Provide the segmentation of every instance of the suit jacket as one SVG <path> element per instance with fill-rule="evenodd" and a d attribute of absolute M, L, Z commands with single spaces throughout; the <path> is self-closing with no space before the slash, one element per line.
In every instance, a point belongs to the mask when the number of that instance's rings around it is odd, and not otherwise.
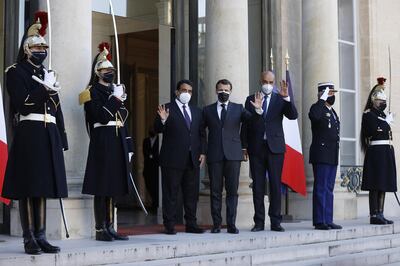
<path fill-rule="evenodd" d="M 309 113 L 309 117 L 311 121 L 312 133 L 312 143 L 310 147 L 310 154 L 309 163 L 322 163 L 336 165 L 338 164 L 339 144 L 340 123 L 339 118 L 334 109 L 332 108 L 330 112 L 326 105 L 324 100 L 319 100 L 311 106 Z M 332 112 L 336 118 L 333 117 Z"/>
<path fill-rule="evenodd" d="M 173 102 L 166 104 L 166 109 L 169 109 L 169 116 L 164 125 L 159 115 L 156 116 L 154 126 L 155 132 L 163 134 L 162 144 L 159 157 L 160 166 L 178 169 L 185 169 L 187 157 L 190 151 L 194 167 L 199 168 L 199 160 L 200 154 L 206 154 L 206 137 L 203 122 L 202 110 L 197 107 L 189 104 L 192 118 L 190 130 L 186 125 L 185 119 L 181 111 L 175 101 Z"/>
<path fill-rule="evenodd" d="M 259 154 L 262 150 L 264 139 L 264 133 L 266 133 L 266 138 L 267 144 L 272 153 L 281 154 L 285 152 L 285 142 L 282 122 L 284 114 L 290 120 L 297 119 L 298 114 L 292 98 L 290 102 L 284 100 L 279 94 L 272 92 L 267 112 L 262 115 L 253 115 L 249 121 L 245 122 L 242 132 L 242 138 L 243 146 L 248 149 L 248 153 L 251 155 Z M 253 106 L 249 101 L 254 101 L 256 95 L 249 95 L 246 100 L 245 107 L 251 114 L 256 114 L 255 108 Z"/>
<path fill-rule="evenodd" d="M 207 106 L 203 110 L 204 124 L 207 129 L 208 127 L 208 138 L 207 161 L 208 163 L 212 163 L 224 160 L 235 160 L 239 161 L 243 159 L 242 145 L 240 137 L 240 133 L 242 122 L 248 119 L 252 116 L 241 104 L 230 102 L 227 107 L 227 112 L 224 124 L 223 125 L 218 115 L 217 106 L 217 102 Z"/>

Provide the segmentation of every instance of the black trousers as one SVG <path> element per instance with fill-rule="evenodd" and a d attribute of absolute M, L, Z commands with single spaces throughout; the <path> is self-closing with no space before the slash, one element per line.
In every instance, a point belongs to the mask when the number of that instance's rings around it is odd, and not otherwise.
<path fill-rule="evenodd" d="M 265 209 L 264 200 L 266 176 L 268 170 L 268 176 L 270 191 L 269 202 L 270 202 L 268 214 L 272 225 L 279 225 L 282 219 L 281 214 L 281 176 L 284 158 L 284 154 L 275 154 L 270 151 L 266 142 L 264 142 L 263 152 L 250 155 L 250 166 L 253 182 L 253 201 L 255 213 L 254 216 L 254 221 L 256 226 L 264 226 L 265 222 Z"/>
<path fill-rule="evenodd" d="M 170 228 L 175 226 L 177 218 L 176 216 L 178 207 L 177 198 L 178 200 L 179 187 L 181 187 L 182 193 L 183 203 L 185 215 L 184 216 L 186 222 L 186 226 L 193 226 L 197 225 L 196 218 L 197 205 L 199 194 L 199 168 L 195 168 L 191 159 L 191 155 L 189 153 L 185 169 L 178 169 L 167 167 L 161 167 L 162 179 L 162 196 L 163 222 L 165 227 Z"/>
<path fill-rule="evenodd" d="M 214 226 L 221 226 L 222 220 L 221 214 L 222 202 L 222 194 L 224 179 L 225 177 L 226 203 L 226 219 L 228 227 L 236 226 L 235 225 L 236 216 L 237 212 L 238 196 L 237 190 L 238 191 L 239 180 L 241 161 L 232 161 L 224 160 L 222 161 L 208 164 L 208 169 L 209 173 L 211 194 L 210 193 L 211 201 L 211 212 Z"/>

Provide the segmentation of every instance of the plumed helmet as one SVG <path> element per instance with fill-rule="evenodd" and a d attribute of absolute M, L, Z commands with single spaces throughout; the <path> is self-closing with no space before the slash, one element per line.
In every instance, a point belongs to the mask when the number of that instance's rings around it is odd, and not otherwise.
<path fill-rule="evenodd" d="M 372 101 L 379 100 L 387 100 L 387 97 L 384 91 L 385 90 L 385 86 L 386 78 L 382 77 L 378 77 L 377 79 L 377 83 L 372 90 L 373 90 L 371 94 L 371 99 Z"/>
<path fill-rule="evenodd" d="M 102 42 L 98 47 L 99 49 L 99 53 L 97 57 L 97 60 L 94 67 L 94 71 L 96 74 L 96 75 L 100 76 L 100 72 L 102 69 L 106 69 L 115 70 L 115 69 L 111 62 L 111 55 L 109 51 L 110 47 L 110 44 L 106 42 Z"/>
<path fill-rule="evenodd" d="M 26 37 L 23 43 L 25 53 L 29 54 L 29 49 L 32 47 L 38 46 L 48 48 L 48 46 L 44 38 L 46 34 L 47 25 L 48 23 L 48 19 L 47 12 L 39 11 L 35 13 L 35 22 L 28 29 L 27 34 L 26 32 Z"/>

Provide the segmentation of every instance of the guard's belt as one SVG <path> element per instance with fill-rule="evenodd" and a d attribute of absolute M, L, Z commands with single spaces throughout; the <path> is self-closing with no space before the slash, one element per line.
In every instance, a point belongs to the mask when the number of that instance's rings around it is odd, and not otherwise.
<path fill-rule="evenodd" d="M 373 146 L 376 145 L 391 145 L 391 141 L 389 140 L 373 140 L 375 141 L 370 141 L 369 145 Z"/>
<path fill-rule="evenodd" d="M 96 123 L 94 124 L 94 128 L 108 126 L 112 126 L 123 127 L 124 125 L 121 121 L 117 120 L 119 121 L 111 121 L 106 124 Z"/>
<path fill-rule="evenodd" d="M 40 114 L 33 113 L 26 115 L 27 116 L 21 115 L 19 117 L 19 121 L 29 120 L 30 121 L 38 121 L 48 123 L 52 123 L 56 124 L 56 118 L 53 116 L 49 114 Z"/>

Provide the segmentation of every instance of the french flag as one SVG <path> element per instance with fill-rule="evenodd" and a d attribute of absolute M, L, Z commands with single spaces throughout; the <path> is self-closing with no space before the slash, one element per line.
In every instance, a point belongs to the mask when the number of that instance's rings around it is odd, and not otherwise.
<path fill-rule="evenodd" d="M 301 141 L 298 123 L 298 120 L 290 120 L 284 116 L 283 123 L 283 127 L 285 139 L 286 147 L 286 151 L 284 159 L 284 162 L 281 179 L 281 182 L 292 189 L 294 191 L 304 196 L 308 195 L 307 194 L 306 187 L 306 179 L 304 165 L 304 157 L 303 157 Z M 286 81 L 288 86 L 288 90 L 291 101 L 294 101 L 293 91 L 291 83 L 289 71 L 286 69 Z"/>
<path fill-rule="evenodd" d="M 2 192 L 4 179 L 8 156 L 8 151 L 6 133 L 6 128 L 3 103 L 1 87 L 0 85 L 0 192 Z M 9 205 L 10 201 L 9 199 L 4 198 L 0 196 L 0 201 L 8 205 Z"/>

